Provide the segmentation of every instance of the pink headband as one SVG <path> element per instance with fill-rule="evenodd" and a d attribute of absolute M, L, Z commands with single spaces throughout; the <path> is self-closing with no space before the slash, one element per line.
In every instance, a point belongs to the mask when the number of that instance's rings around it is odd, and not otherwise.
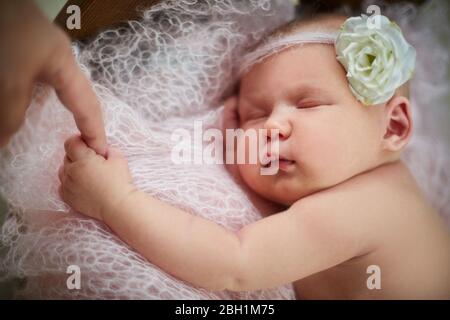
<path fill-rule="evenodd" d="M 337 31 L 324 32 L 316 31 L 314 32 L 301 32 L 286 36 L 282 36 L 275 38 L 270 38 L 255 50 L 245 55 L 243 59 L 238 73 L 241 78 L 252 66 L 281 51 L 294 46 L 310 43 L 330 44 L 334 45 L 338 34 Z"/>

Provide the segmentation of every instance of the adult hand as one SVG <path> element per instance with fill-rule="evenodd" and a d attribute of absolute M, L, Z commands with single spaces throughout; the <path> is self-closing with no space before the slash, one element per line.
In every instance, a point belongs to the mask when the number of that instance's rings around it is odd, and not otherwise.
<path fill-rule="evenodd" d="M 89 82 L 78 66 L 72 53 L 70 42 L 65 33 L 47 19 L 31 0 L 17 0 L 13 1 L 0 1 L 0 147 L 5 146 L 13 134 L 18 130 L 24 119 L 26 110 L 30 102 L 33 88 L 36 82 L 43 82 L 52 86 L 63 104 L 72 112 L 77 126 L 84 141 L 100 155 L 105 155 L 107 147 L 103 121 L 100 105 L 94 92 Z"/>

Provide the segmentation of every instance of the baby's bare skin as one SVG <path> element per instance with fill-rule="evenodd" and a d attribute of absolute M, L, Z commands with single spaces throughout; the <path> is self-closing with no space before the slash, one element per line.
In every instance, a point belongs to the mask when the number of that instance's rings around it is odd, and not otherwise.
<path fill-rule="evenodd" d="M 365 173 L 329 190 L 312 195 L 310 201 L 317 201 L 322 210 L 333 213 L 327 218 L 341 220 L 341 222 L 359 226 L 364 233 L 364 238 L 355 238 L 354 241 L 367 241 L 361 254 L 339 265 L 297 281 L 295 287 L 298 298 L 309 299 L 426 299 L 434 298 L 441 299 L 450 299 L 450 245 L 449 232 L 433 209 L 429 207 L 408 170 L 400 161 Z M 366 269 L 372 265 L 379 266 L 381 271 L 381 289 L 368 289 L 366 282 L 369 276 Z M 336 203 L 347 201 L 348 205 L 336 208 Z M 334 224 L 325 217 L 323 224 Z"/>
<path fill-rule="evenodd" d="M 300 214 L 308 214 L 301 211 L 305 201 L 310 203 L 306 206 L 315 206 L 316 210 L 333 213 L 324 218 L 323 224 L 334 225 L 336 219 L 354 226 L 359 222 L 365 233 L 364 237 L 370 239 L 370 244 L 365 245 L 366 249 L 354 257 L 338 265 L 294 282 L 297 299 L 450 299 L 450 243 L 449 232 L 435 211 L 429 206 L 408 169 L 400 160 L 362 174 L 334 187 L 307 197 L 295 204 Z M 250 191 L 250 199 L 265 217 L 278 213 L 281 207 L 256 195 Z M 373 272 L 368 272 L 368 267 L 373 265 L 380 267 L 380 281 L 381 289 L 369 289 L 366 282 Z M 235 166 L 228 166 L 231 174 L 242 184 Z M 336 203 L 348 201 L 351 207 L 339 207 Z"/>

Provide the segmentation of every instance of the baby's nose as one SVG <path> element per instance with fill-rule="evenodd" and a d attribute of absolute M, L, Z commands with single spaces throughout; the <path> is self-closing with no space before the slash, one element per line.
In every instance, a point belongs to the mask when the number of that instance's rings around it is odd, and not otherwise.
<path fill-rule="evenodd" d="M 264 124 L 264 129 L 267 129 L 267 138 L 269 139 L 278 133 L 278 138 L 281 140 L 288 138 L 291 132 L 291 126 L 290 122 L 287 117 L 288 116 L 281 113 L 284 111 L 278 111 L 274 110 L 268 118 Z"/>
<path fill-rule="evenodd" d="M 270 128 L 264 128 L 267 129 L 265 133 L 267 142 L 269 142 L 276 139 L 283 140 L 287 138 L 287 135 L 283 132 L 277 128 L 273 128 L 269 129 Z"/>

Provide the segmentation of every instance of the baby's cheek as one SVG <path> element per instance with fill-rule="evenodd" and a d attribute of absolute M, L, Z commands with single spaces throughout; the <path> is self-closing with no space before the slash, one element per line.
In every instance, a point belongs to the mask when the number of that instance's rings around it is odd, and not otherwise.
<path fill-rule="evenodd" d="M 328 130 L 324 129 L 311 132 L 303 132 L 298 139 L 298 147 L 296 148 L 301 168 L 306 176 L 323 181 L 317 181 L 324 183 L 328 181 L 333 181 L 339 178 L 344 172 L 348 162 L 347 155 L 347 150 L 348 145 L 345 140 L 345 133 L 337 131 Z"/>
<path fill-rule="evenodd" d="M 245 162 L 247 164 L 254 165 L 259 163 L 260 155 L 261 151 L 260 144 L 259 140 L 260 136 L 258 129 L 254 128 L 246 128 L 243 135 L 240 135 L 236 143 L 236 156 L 235 154 L 236 161 L 239 161 L 241 163 Z"/>
<path fill-rule="evenodd" d="M 241 177 L 244 181 L 246 185 L 257 192 L 261 191 L 262 184 L 260 180 L 259 168 L 255 163 L 254 165 L 248 164 L 240 164 L 237 166 L 238 170 Z"/>

